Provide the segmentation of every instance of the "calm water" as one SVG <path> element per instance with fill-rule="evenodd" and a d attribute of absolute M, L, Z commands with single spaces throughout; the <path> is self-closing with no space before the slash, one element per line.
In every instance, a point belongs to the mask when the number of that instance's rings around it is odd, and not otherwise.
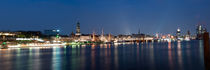
<path fill-rule="evenodd" d="M 205 69 L 204 64 L 204 59 L 203 42 L 201 41 L 191 41 L 189 42 L 185 42 L 157 43 L 138 44 L 116 45 L 108 45 L 76 46 L 57 47 L 47 48 L 11 48 L 8 50 L 0 50 L 0 70 L 203 70 Z"/>

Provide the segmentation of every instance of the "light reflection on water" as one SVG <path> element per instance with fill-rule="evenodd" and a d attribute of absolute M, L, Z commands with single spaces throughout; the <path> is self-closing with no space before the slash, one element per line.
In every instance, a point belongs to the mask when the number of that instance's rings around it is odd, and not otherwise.
<path fill-rule="evenodd" d="M 183 64 L 182 59 L 183 61 L 182 56 L 182 51 L 181 42 L 179 42 L 177 43 L 178 47 L 177 45 L 178 49 L 177 53 L 178 55 L 178 63 L 181 70 L 183 65 L 182 62 Z"/>
<path fill-rule="evenodd" d="M 41 48 L 11 48 L 7 50 L 0 50 L 0 69 L 3 70 L 50 70 L 104 70 L 137 70 L 141 69 L 146 70 L 196 70 L 203 70 L 204 68 L 203 47 L 202 41 L 191 41 L 189 42 L 172 42 L 156 43 L 126 44 L 121 45 L 119 44 L 115 45 L 107 44 L 96 45 L 68 46 L 61 47 Z"/>

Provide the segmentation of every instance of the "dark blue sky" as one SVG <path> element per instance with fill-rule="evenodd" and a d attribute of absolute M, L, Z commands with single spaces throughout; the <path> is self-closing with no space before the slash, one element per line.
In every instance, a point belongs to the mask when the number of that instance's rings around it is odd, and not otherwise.
<path fill-rule="evenodd" d="M 195 26 L 199 23 L 204 25 L 210 31 L 210 0 L 0 0 L 0 30 L 33 30 L 56 29 L 60 29 L 63 34 L 68 34 L 73 31 L 75 31 L 76 20 L 80 20 L 81 24 L 81 33 L 90 33 L 94 30 L 100 34 L 101 28 L 104 28 L 105 33 L 120 34 L 137 33 L 139 27 L 142 33 L 153 34 L 157 32 L 162 33 L 174 33 L 179 26 L 183 34 L 189 29 L 193 34 L 195 31 Z"/>

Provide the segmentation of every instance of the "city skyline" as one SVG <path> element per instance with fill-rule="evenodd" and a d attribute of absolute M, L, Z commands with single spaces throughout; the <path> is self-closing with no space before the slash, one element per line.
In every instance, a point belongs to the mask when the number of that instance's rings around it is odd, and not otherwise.
<path fill-rule="evenodd" d="M 100 35 L 102 32 L 102 30 L 104 34 L 110 34 L 110 33 L 115 35 L 119 35 L 123 34 L 124 35 L 139 34 L 139 33 L 143 34 L 154 35 L 158 34 L 165 35 L 169 34 L 174 35 L 176 35 L 176 31 L 164 33 L 157 32 L 155 33 L 148 33 L 150 32 L 146 33 L 142 33 L 144 32 L 140 30 L 143 30 L 140 28 L 138 28 L 138 32 L 130 33 L 118 33 L 118 34 L 111 32 L 104 32 L 104 30 L 107 30 L 102 27 L 100 27 L 96 29 L 94 28 L 88 32 L 84 33 L 86 32 L 80 32 L 81 29 L 80 29 L 79 30 L 80 33 L 83 34 L 90 34 L 95 33 Z M 31 29 L 27 30 L 8 30 L 10 29 L 6 30 L 0 30 L 1 31 L 10 31 L 8 32 L 12 31 L 16 32 L 17 31 L 39 31 L 43 33 L 44 35 L 45 32 L 43 31 L 48 30 L 59 30 L 59 33 L 63 35 L 68 35 L 70 35 L 72 32 L 77 34 L 78 28 L 78 26 L 77 28 L 79 22 L 79 28 L 80 28 L 80 25 L 81 25 L 79 20 L 78 22 L 77 20 L 77 24 L 76 22 L 75 25 L 74 29 L 71 29 L 73 30 L 69 33 L 67 33 L 65 34 L 64 31 L 63 31 L 59 28 L 51 28 L 43 30 L 29 30 Z M 183 31 L 179 26 L 176 30 L 178 29 L 179 31 L 180 29 L 180 34 L 183 35 L 187 35 L 188 33 L 188 31 L 193 35 L 194 35 L 198 34 L 196 32 L 197 28 L 195 27 L 200 26 L 202 26 L 202 28 L 207 29 L 209 28 L 205 28 L 207 27 L 201 24 L 197 24 L 194 28 L 194 30 L 192 31 L 189 30 L 185 31 Z M 134 31 L 136 31 L 135 29 Z M 191 33 L 192 32 L 194 33 Z"/>
<path fill-rule="evenodd" d="M 181 28 L 181 34 L 186 34 L 189 29 L 191 34 L 195 34 L 196 29 L 196 25 L 201 24 L 205 26 L 209 31 L 210 26 L 208 25 L 210 22 L 208 19 L 210 19 L 209 8 L 209 1 L 201 0 L 203 1 L 192 0 L 194 1 L 185 1 L 179 0 L 175 2 L 173 1 L 157 0 L 141 1 L 133 0 L 135 1 L 122 0 L 118 0 L 114 1 L 108 0 L 94 1 L 96 0 L 86 1 L 82 0 L 74 1 L 70 1 L 50 0 L 52 1 L 44 0 L 29 1 L 21 0 L 18 1 L 12 0 L 9 1 L 0 1 L 0 9 L 3 9 L 0 13 L 1 17 L 0 18 L 0 30 L 10 30 L 14 31 L 21 30 L 31 30 L 40 31 L 48 29 L 60 29 L 62 34 L 70 34 L 71 32 L 76 30 L 76 22 L 79 20 L 81 24 L 81 33 L 92 33 L 93 29 L 97 33 L 101 33 L 101 29 L 103 28 L 105 33 L 111 33 L 116 35 L 119 34 L 127 34 L 138 33 L 139 28 L 141 31 L 141 33 L 150 34 L 160 33 L 167 34 L 175 34 L 177 28 Z"/>
<path fill-rule="evenodd" d="M 209 33 L 210 27 L 210 0 L 0 0 L 0 70 L 210 70 L 210 37 Z"/>

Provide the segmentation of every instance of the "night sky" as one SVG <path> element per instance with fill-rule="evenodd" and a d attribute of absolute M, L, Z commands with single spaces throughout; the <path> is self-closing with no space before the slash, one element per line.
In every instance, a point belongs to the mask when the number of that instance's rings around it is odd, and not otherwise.
<path fill-rule="evenodd" d="M 193 33 L 195 33 L 195 26 L 198 24 L 204 24 L 208 31 L 210 30 L 210 0 L 0 0 L 0 30 L 9 30 L 13 31 L 20 30 L 38 30 L 42 31 L 46 29 L 60 29 L 62 34 L 68 34 L 75 30 L 77 20 L 79 20 L 81 24 L 81 33 L 91 33 L 94 31 L 100 34 L 102 27 L 105 33 L 122 34 L 137 33 L 140 27 L 141 32 L 146 34 L 163 33 L 165 34 L 170 33 L 174 34 L 179 26 L 180 30 L 181 29 L 183 34 L 186 34 L 186 31 L 189 30 Z"/>

